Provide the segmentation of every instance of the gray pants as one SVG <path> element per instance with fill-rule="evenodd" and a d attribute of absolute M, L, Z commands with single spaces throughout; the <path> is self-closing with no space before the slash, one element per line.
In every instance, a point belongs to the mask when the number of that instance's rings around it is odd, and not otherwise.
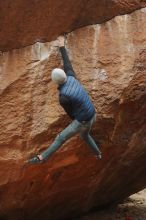
<path fill-rule="evenodd" d="M 41 154 L 44 160 L 48 159 L 65 141 L 77 134 L 80 134 L 81 138 L 83 138 L 85 141 L 91 148 L 94 152 L 94 153 L 98 155 L 101 154 L 101 153 L 97 145 L 89 133 L 91 129 L 93 122 L 95 122 L 96 118 L 96 115 L 94 115 L 92 119 L 90 121 L 86 122 L 80 122 L 76 120 L 73 120 L 63 131 L 58 134 L 54 141 L 51 145 L 50 147 L 49 147 L 43 152 Z"/>

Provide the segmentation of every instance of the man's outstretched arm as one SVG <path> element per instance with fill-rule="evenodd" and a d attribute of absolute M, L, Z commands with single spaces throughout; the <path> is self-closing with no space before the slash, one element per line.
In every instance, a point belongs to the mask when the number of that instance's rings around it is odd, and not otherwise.
<path fill-rule="evenodd" d="M 59 37 L 58 38 L 60 51 L 62 56 L 64 69 L 65 73 L 69 76 L 71 76 L 76 77 L 75 73 L 71 64 L 70 60 L 68 56 L 67 51 L 65 47 L 65 40 L 64 36 L 61 36 Z"/>

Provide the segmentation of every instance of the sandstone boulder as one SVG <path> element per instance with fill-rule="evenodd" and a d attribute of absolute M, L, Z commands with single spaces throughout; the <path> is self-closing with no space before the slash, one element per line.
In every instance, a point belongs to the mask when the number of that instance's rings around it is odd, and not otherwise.
<path fill-rule="evenodd" d="M 49 161 L 44 164 L 35 166 L 24 166 L 26 159 L 43 150 L 53 141 L 55 136 L 71 121 L 59 105 L 56 86 L 51 82 L 50 75 L 52 68 L 62 66 L 60 54 L 55 41 L 47 43 L 37 43 L 31 46 L 3 53 L 0 57 L 0 76 L 1 80 L 0 91 L 0 211 L 1 219 L 52 219 L 70 219 L 75 216 L 83 214 L 91 209 L 103 206 L 122 199 L 146 187 L 146 177 L 145 173 L 146 167 L 146 64 L 146 10 L 145 8 L 128 15 L 118 16 L 108 22 L 81 28 L 68 34 L 67 43 L 68 52 L 77 75 L 90 94 L 96 108 L 97 120 L 92 131 L 93 136 L 99 143 L 103 153 L 103 157 L 101 161 L 96 160 L 90 149 L 79 137 L 75 137 L 70 140 L 51 157 Z M 5 47 L 1 40 L 1 48 L 9 49 L 27 43 L 33 42 L 35 38 L 32 36 L 31 40 L 13 41 Z M 37 31 L 35 27 L 33 32 Z M 111 1 L 114 3 L 119 1 Z"/>
<path fill-rule="evenodd" d="M 112 18 L 113 16 L 129 13 L 133 11 L 142 7 L 146 6 L 145 0 L 104 0 L 100 1 L 94 0 L 60 0 L 18 0 L 12 1 L 10 0 L 0 1 L 0 51 L 6 51 L 14 48 L 18 48 L 38 42 L 44 42 L 53 40 L 59 35 L 65 32 L 69 32 L 77 28 L 85 26 L 90 24 L 101 23 Z"/>

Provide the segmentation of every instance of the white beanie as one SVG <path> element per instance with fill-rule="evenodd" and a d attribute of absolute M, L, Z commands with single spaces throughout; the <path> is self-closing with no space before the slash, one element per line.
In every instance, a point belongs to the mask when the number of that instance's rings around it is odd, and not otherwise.
<path fill-rule="evenodd" d="M 64 72 L 65 71 L 59 68 L 56 68 L 52 70 L 52 74 L 51 75 L 52 81 L 53 81 L 58 84 L 63 84 L 67 79 L 66 73 Z"/>

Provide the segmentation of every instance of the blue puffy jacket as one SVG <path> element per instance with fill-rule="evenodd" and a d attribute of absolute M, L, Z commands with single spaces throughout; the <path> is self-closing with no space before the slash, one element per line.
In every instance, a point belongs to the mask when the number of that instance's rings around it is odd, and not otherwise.
<path fill-rule="evenodd" d="M 58 87 L 59 91 L 59 100 L 61 105 L 67 113 L 72 119 L 76 119 L 81 122 L 82 121 L 89 121 L 93 116 L 95 112 L 95 109 L 91 100 L 87 92 L 78 80 L 77 80 L 71 64 L 66 51 L 65 47 L 61 47 L 60 49 L 62 56 L 64 64 L 64 70 L 66 73 L 67 77 L 67 81 L 63 84 Z"/>
<path fill-rule="evenodd" d="M 88 94 L 84 88 L 77 79 L 76 80 L 73 76 L 69 76 L 68 75 L 67 80 L 64 84 L 59 87 L 60 95 L 61 97 L 62 95 L 65 96 L 68 100 L 69 102 L 71 107 L 70 112 L 71 116 L 79 121 L 86 121 L 90 120 L 93 116 L 95 112 L 95 110 L 90 98 Z"/>

